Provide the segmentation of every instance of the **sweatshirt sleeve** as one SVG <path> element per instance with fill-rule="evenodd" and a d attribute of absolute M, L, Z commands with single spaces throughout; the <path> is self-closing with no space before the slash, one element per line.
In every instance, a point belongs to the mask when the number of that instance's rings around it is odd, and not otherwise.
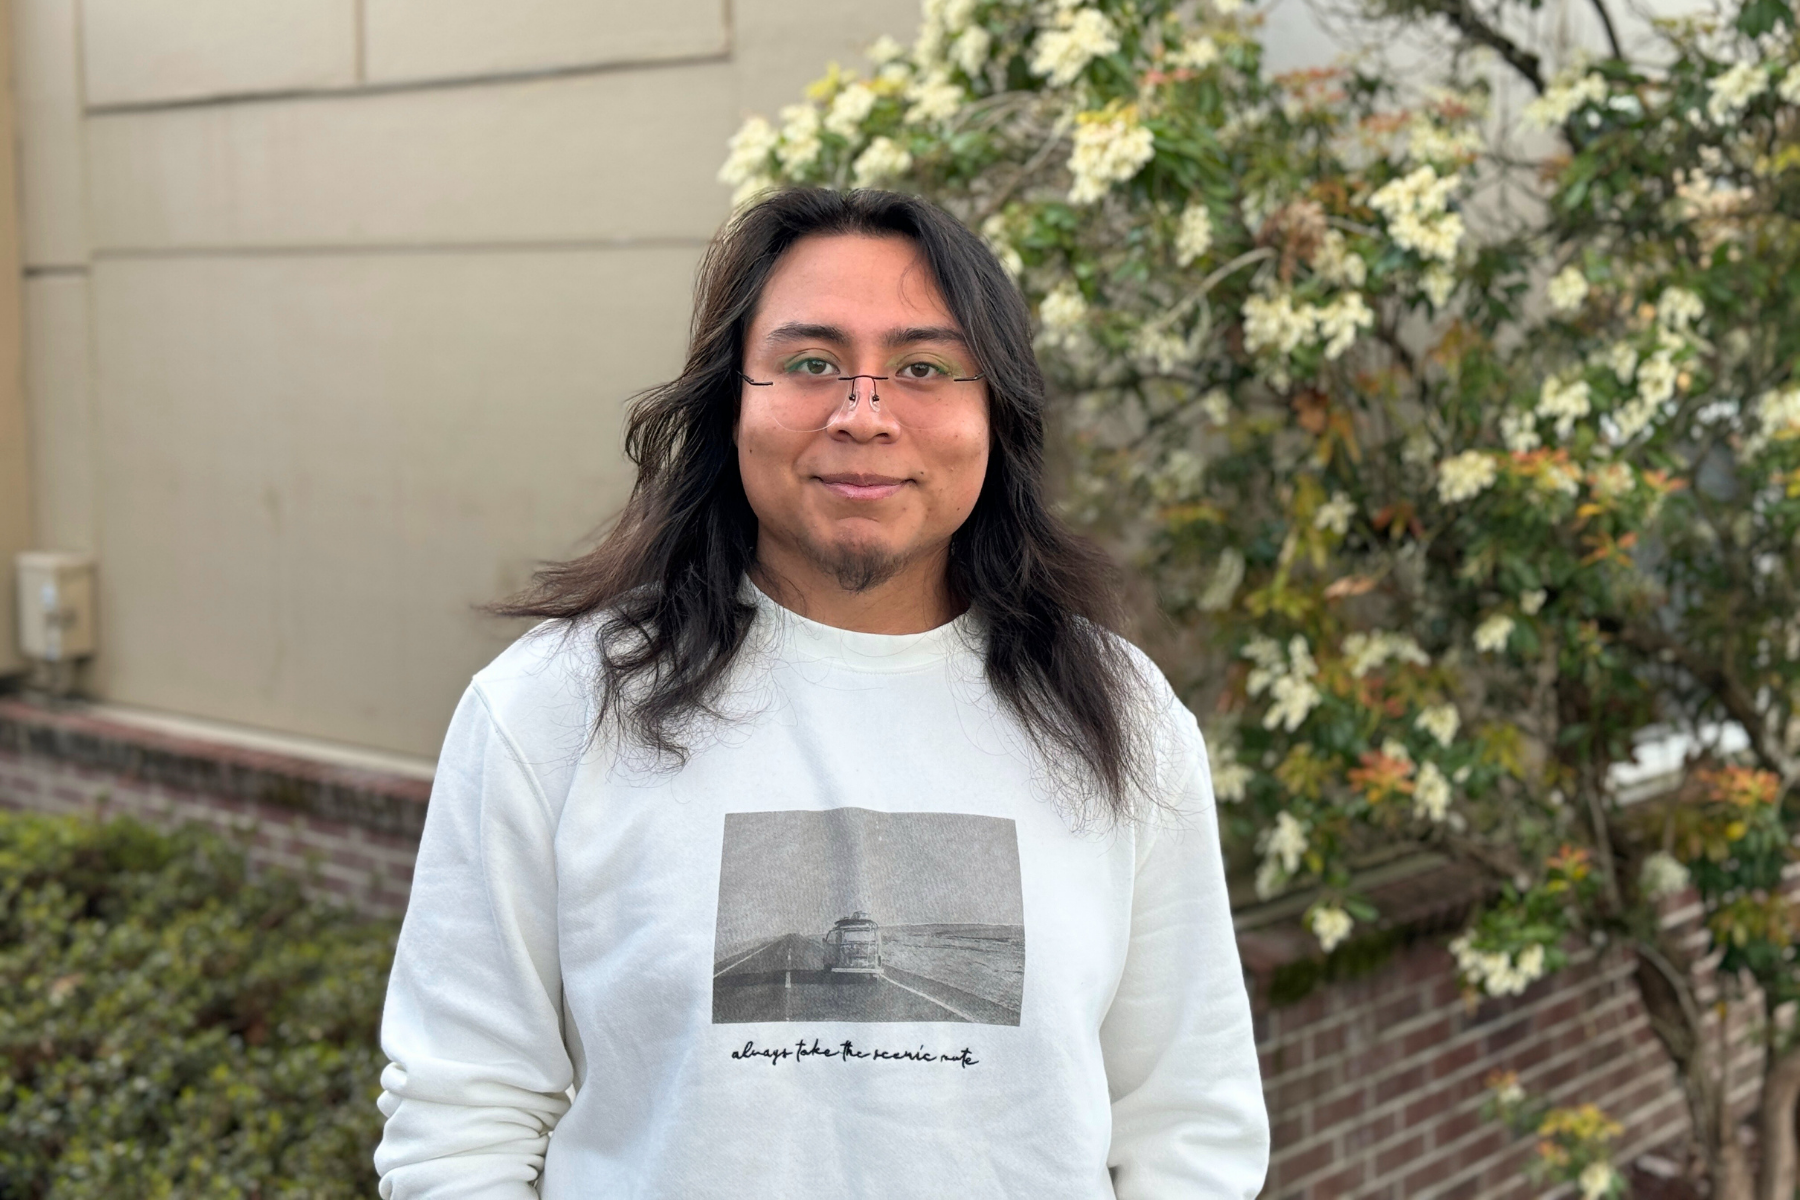
<path fill-rule="evenodd" d="M 466 691 L 448 730 L 429 804 L 409 902 L 391 973 L 382 1021 L 381 1045 L 390 1062 L 381 1075 L 380 1109 L 387 1119 L 374 1159 L 384 1200 L 474 1198 L 489 1200 L 533 1200 L 550 1132 L 566 1108 L 574 1070 L 561 1033 L 561 983 L 555 916 L 554 816 L 538 781 L 496 718 L 478 681 Z"/>
<path fill-rule="evenodd" d="M 1253 1200 L 1262 1189 L 1269 1155 L 1269 1134 L 1248 997 L 1235 942 L 1205 749 L 1192 716 L 1177 703 L 1171 715 L 1184 750 L 1171 812 L 1149 818 L 1140 843 L 1128 953 L 1120 983 L 1100 1033 L 1112 1098 L 1113 1136 L 1109 1162 L 1119 1200 Z"/>

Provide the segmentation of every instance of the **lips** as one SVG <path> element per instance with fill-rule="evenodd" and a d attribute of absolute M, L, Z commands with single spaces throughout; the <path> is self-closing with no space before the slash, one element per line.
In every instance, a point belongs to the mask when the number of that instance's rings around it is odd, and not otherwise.
<path fill-rule="evenodd" d="M 907 483 L 906 479 L 875 474 L 859 473 L 834 473 L 816 477 L 825 487 L 839 497 L 852 500 L 879 500 L 894 495 Z"/>

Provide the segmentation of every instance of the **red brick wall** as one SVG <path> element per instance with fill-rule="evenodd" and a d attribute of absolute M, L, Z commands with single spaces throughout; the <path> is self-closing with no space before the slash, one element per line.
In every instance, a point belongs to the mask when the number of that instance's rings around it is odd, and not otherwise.
<path fill-rule="evenodd" d="M 1518 997 L 1485 1000 L 1471 1012 L 1460 998 L 1452 960 L 1440 944 L 1416 945 L 1367 978 L 1323 988 L 1290 1007 L 1258 1012 L 1259 1043 L 1275 1147 L 1266 1196 L 1280 1200 L 1423 1200 L 1439 1196 L 1523 1199 L 1542 1194 L 1524 1175 L 1533 1144 L 1480 1117 L 1489 1073 L 1516 1070 L 1528 1091 L 1562 1103 L 1595 1102 L 1628 1128 L 1620 1146 L 1631 1156 L 1682 1138 L 1687 1120 L 1672 1069 L 1644 1019 L 1623 953 L 1590 954 Z"/>
<path fill-rule="evenodd" d="M 130 815 L 162 826 L 197 820 L 243 837 L 251 866 L 285 869 L 304 879 L 310 892 L 341 898 L 377 915 L 399 915 L 405 909 L 429 785 L 419 780 L 384 777 L 268 753 L 193 742 L 62 713 L 38 714 L 18 701 L 0 700 L 0 807 L 55 813 Z"/>

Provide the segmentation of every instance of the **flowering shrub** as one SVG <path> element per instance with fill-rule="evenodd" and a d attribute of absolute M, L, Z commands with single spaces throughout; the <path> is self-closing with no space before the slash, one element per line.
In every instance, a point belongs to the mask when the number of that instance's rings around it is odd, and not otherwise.
<path fill-rule="evenodd" d="M 1534 1174 L 1543 1182 L 1574 1184 L 1580 1200 L 1611 1200 L 1626 1194 L 1626 1180 L 1611 1164 L 1611 1142 L 1624 1130 L 1592 1104 L 1554 1109 L 1530 1098 L 1514 1072 L 1497 1072 L 1486 1080 L 1489 1091 L 1484 1114 L 1511 1127 L 1518 1134 L 1534 1134 L 1538 1137 Z"/>
<path fill-rule="evenodd" d="M 1779 802 L 1800 771 L 1800 57 L 1788 0 L 1656 24 L 1643 58 L 1570 59 L 1549 75 L 1539 54 L 1454 0 L 1385 0 L 1384 18 L 1453 32 L 1441 76 L 1407 85 L 1357 68 L 1266 76 L 1256 20 L 1235 1 L 929 0 L 914 44 L 878 43 L 866 78 L 835 69 L 774 123 L 753 117 L 735 138 L 722 177 L 743 200 L 775 184 L 884 185 L 927 194 L 982 232 L 1037 310 L 1042 351 L 1077 458 L 1071 510 L 1136 557 L 1184 639 L 1173 673 L 1210 707 L 1216 791 L 1230 832 L 1258 856 L 1257 890 L 1311 889 L 1307 923 L 1328 952 L 1378 915 L 1356 881 L 1371 858 L 1410 845 L 1474 866 L 1495 883 L 1494 898 L 1453 945 L 1463 981 L 1474 994 L 1512 995 L 1563 963 L 1573 939 L 1625 938 L 1638 952 L 1653 1022 L 1682 1072 L 1716 1197 L 1740 1195 L 1745 1183 L 1687 954 L 1660 927 L 1655 905 L 1692 880 L 1705 904 L 1728 990 L 1751 975 L 1775 1004 L 1797 996 L 1790 914 L 1777 886 L 1793 823 Z M 1615 770 L 1648 734 L 1727 730 L 1748 742 L 1735 767 L 1760 788 L 1698 774 L 1676 799 L 1625 805 Z M 1468 215 L 1479 188 L 1534 190 L 1528 215 Z M 1501 72 L 1535 93 L 1513 129 L 1489 115 Z M 1488 150 L 1524 135 L 1537 154 Z"/>
<path fill-rule="evenodd" d="M 0 1086 L 0 1195 L 15 1200 L 175 1196 L 348 1197 L 374 1195 L 376 1180 L 370 1157 L 380 1134 L 378 1022 L 394 934 L 391 923 L 361 921 L 342 910 L 303 899 L 290 880 L 246 881 L 242 854 L 215 835 L 194 828 L 164 836 L 126 819 L 104 824 L 0 812 Z"/>

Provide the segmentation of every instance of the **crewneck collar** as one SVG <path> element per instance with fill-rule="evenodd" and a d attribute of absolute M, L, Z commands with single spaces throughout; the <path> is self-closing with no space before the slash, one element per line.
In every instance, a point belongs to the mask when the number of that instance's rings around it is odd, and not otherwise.
<path fill-rule="evenodd" d="M 941 626 L 920 633 L 891 635 L 847 630 L 808 619 L 777 603 L 745 576 L 745 594 L 758 608 L 758 625 L 765 627 L 771 638 L 770 650 L 776 657 L 794 662 L 827 663 L 862 672 L 898 673 L 941 665 L 955 655 L 969 653 L 974 622 L 967 612 Z"/>

